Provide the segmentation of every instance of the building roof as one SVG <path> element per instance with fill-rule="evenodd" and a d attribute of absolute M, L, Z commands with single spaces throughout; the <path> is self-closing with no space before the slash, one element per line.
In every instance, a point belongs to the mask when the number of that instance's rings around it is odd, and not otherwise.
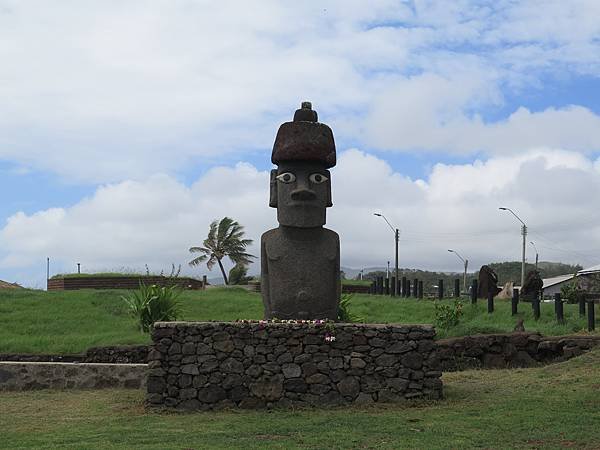
<path fill-rule="evenodd" d="M 559 284 L 572 279 L 575 277 L 575 274 L 567 274 L 565 275 L 561 275 L 554 277 L 543 279 L 543 288 L 547 288 L 557 284 Z"/>
<path fill-rule="evenodd" d="M 600 264 L 584 269 L 583 269 L 578 272 L 577 271 L 577 275 L 581 275 L 586 274 L 600 272 Z"/>

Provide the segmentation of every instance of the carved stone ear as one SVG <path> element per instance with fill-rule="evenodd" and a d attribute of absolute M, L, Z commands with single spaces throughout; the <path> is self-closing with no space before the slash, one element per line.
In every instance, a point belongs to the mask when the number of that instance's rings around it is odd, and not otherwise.
<path fill-rule="evenodd" d="M 333 206 L 332 202 L 331 183 L 331 174 L 329 170 L 326 170 L 327 177 L 328 179 L 326 183 L 327 185 L 327 192 L 326 207 L 331 207 Z"/>
<path fill-rule="evenodd" d="M 277 174 L 277 169 L 272 169 L 270 173 L 270 195 L 269 206 L 275 208 L 277 208 L 277 182 L 276 178 Z"/>

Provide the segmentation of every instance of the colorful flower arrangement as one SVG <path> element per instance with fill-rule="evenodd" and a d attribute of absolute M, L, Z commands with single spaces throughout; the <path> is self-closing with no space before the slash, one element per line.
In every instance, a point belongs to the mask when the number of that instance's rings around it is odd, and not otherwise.
<path fill-rule="evenodd" d="M 336 339 L 333 334 L 334 328 L 334 322 L 328 319 L 305 320 L 303 319 L 282 319 L 272 318 L 274 319 L 262 320 L 252 320 L 240 319 L 236 320 L 236 323 L 249 324 L 258 324 L 260 330 L 265 329 L 267 324 L 289 324 L 293 325 L 297 324 L 304 325 L 312 325 L 316 327 L 324 327 L 326 331 L 323 339 L 327 342 L 334 342 Z"/>

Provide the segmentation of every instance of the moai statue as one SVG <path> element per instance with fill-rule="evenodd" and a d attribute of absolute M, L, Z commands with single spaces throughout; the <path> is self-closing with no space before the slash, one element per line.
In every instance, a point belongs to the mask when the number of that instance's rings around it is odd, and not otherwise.
<path fill-rule="evenodd" d="M 494 297 L 502 290 L 497 287 L 498 278 L 497 274 L 493 270 L 493 269 L 486 265 L 483 265 L 479 271 L 478 294 L 478 298 L 486 299 L 491 291 Z"/>
<path fill-rule="evenodd" d="M 330 173 L 328 169 L 336 165 L 336 153 L 333 133 L 327 125 L 319 123 L 316 111 L 312 110 L 311 103 L 303 102 L 301 108 L 295 112 L 294 121 L 281 124 L 276 137 L 271 160 L 278 168 L 271 171 L 270 182 L 270 206 L 276 208 L 279 227 L 265 232 L 261 238 L 261 287 L 266 319 L 336 319 L 341 291 L 340 268 L 340 247 L 338 234 L 322 226 L 326 223 L 326 208 L 332 206 Z"/>
<path fill-rule="evenodd" d="M 533 301 L 539 294 L 542 290 L 543 286 L 543 281 L 538 270 L 530 270 L 526 276 L 523 285 L 520 290 L 520 298 L 524 301 Z"/>

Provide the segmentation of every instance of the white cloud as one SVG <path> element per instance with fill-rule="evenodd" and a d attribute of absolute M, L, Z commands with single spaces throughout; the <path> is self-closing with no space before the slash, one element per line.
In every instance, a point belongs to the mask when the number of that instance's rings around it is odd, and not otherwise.
<path fill-rule="evenodd" d="M 446 249 L 454 248 L 470 260 L 472 268 L 491 261 L 520 259 L 519 223 L 509 214 L 497 210 L 500 205 L 513 208 L 529 226 L 531 240 L 535 241 L 543 259 L 595 264 L 600 250 L 600 215 L 593 207 L 593 199 L 600 195 L 599 163 L 575 153 L 558 150 L 539 149 L 521 155 L 500 157 L 464 165 L 436 165 L 426 180 L 415 181 L 393 170 L 385 161 L 356 149 L 340 153 L 338 166 L 333 169 L 333 207 L 328 212 L 328 227 L 340 233 L 342 245 L 342 264 L 353 267 L 382 266 L 388 260 L 393 261 L 393 235 L 387 224 L 372 214 L 380 211 L 401 231 L 400 266 L 448 270 L 461 269 Z M 187 248 L 202 243 L 212 219 L 231 216 L 245 226 L 249 237 L 256 241 L 250 250 L 256 256 L 261 233 L 276 225 L 275 210 L 268 207 L 268 174 L 244 162 L 232 167 L 218 167 L 209 171 L 189 187 L 166 175 L 156 175 L 144 181 L 129 181 L 102 186 L 91 196 L 70 207 L 49 209 L 29 215 L 17 212 L 0 231 L 0 268 L 29 274 L 29 278 L 15 281 L 43 285 L 34 272 L 46 255 L 52 257 L 53 267 L 73 271 L 76 262 L 81 262 L 84 270 L 115 269 L 126 267 L 141 269 L 148 263 L 153 270 L 167 269 L 173 263 L 186 265 L 190 258 Z"/>
<path fill-rule="evenodd" d="M 263 1 L 250 5 L 242 1 L 102 2 L 21 2 L 14 0 L 0 3 L 0 158 L 20 165 L 54 172 L 77 182 L 111 182 L 144 177 L 157 172 L 173 173 L 199 160 L 217 162 L 226 153 L 240 158 L 246 150 L 271 146 L 275 124 L 289 118 L 299 100 L 312 99 L 324 119 L 348 142 L 359 139 L 365 147 L 377 146 L 404 151 L 419 149 L 470 152 L 509 152 L 541 145 L 587 151 L 599 148 L 598 115 L 581 107 L 553 108 L 536 113 L 516 108 L 513 115 L 495 123 L 485 123 L 477 116 L 483 109 L 500 105 L 507 90 L 532 88 L 542 75 L 600 74 L 598 3 L 593 1 L 500 2 L 358 1 L 295 2 Z"/>

